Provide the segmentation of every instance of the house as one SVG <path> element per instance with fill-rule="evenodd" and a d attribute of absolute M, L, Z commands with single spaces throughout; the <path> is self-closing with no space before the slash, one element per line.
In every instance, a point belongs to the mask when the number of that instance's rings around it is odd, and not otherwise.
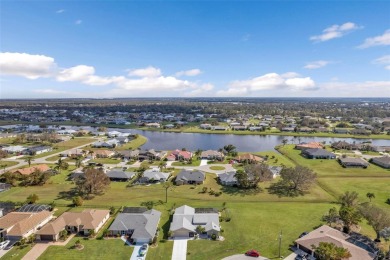
<path fill-rule="evenodd" d="M 142 161 L 145 160 L 160 160 L 164 157 L 166 153 L 161 151 L 155 151 L 154 149 L 151 149 L 147 150 L 139 150 L 138 153 L 138 160 Z"/>
<path fill-rule="evenodd" d="M 108 137 L 112 138 L 120 136 L 122 133 L 118 131 L 109 131 L 107 134 Z"/>
<path fill-rule="evenodd" d="M 211 129 L 212 127 L 212 125 L 210 124 L 200 124 L 199 128 L 200 127 L 202 129 Z"/>
<path fill-rule="evenodd" d="M 275 178 L 279 176 L 280 176 L 280 174 L 283 169 L 283 167 L 281 166 L 268 166 L 268 168 L 271 172 L 274 179 Z"/>
<path fill-rule="evenodd" d="M 170 175 L 170 173 L 160 172 L 161 171 L 157 168 L 153 168 L 151 169 L 145 170 L 142 177 L 141 177 L 139 181 L 143 183 L 156 182 L 166 182 Z"/>
<path fill-rule="evenodd" d="M 18 145 L 14 146 L 3 147 L 2 150 L 10 154 L 17 154 L 21 153 L 28 148 L 26 148 L 26 147 Z"/>
<path fill-rule="evenodd" d="M 368 239 L 360 239 L 363 237 L 361 235 L 354 233 L 350 235 L 344 233 L 337 230 L 326 225 L 323 225 L 304 236 L 296 240 L 295 241 L 296 247 L 301 250 L 315 257 L 315 251 L 313 250 L 313 246 L 319 246 L 319 243 L 323 242 L 332 243 L 339 247 L 346 248 L 350 253 L 352 257 L 348 259 L 361 260 L 371 260 L 376 259 L 377 253 L 378 251 L 372 243 L 370 243 Z M 369 242 L 362 242 L 367 241 Z"/>
<path fill-rule="evenodd" d="M 115 155 L 115 152 L 114 151 L 106 150 L 95 150 L 94 153 L 95 157 L 100 158 L 110 158 Z"/>
<path fill-rule="evenodd" d="M 105 174 L 110 178 L 111 181 L 128 181 L 134 177 L 135 176 L 135 172 L 127 172 L 120 169 L 114 169 L 109 171 Z"/>
<path fill-rule="evenodd" d="M 209 150 L 205 151 L 202 151 L 201 155 L 200 156 L 201 159 L 214 160 L 222 161 L 224 158 L 224 154 L 221 152 L 220 152 L 213 150 Z"/>
<path fill-rule="evenodd" d="M 336 128 L 332 131 L 335 133 L 340 134 L 349 134 L 349 130 L 347 129 L 340 128 Z"/>
<path fill-rule="evenodd" d="M 160 124 L 158 123 L 148 123 L 144 125 L 147 127 L 152 128 L 160 128 Z"/>
<path fill-rule="evenodd" d="M 311 149 L 322 148 L 325 146 L 322 143 L 318 142 L 308 142 L 310 143 L 305 143 L 297 144 L 295 147 L 295 149 L 302 150 L 307 149 Z"/>
<path fill-rule="evenodd" d="M 236 126 L 231 126 L 232 130 L 239 131 L 243 131 L 247 129 L 247 127 L 245 126 L 238 125 Z"/>
<path fill-rule="evenodd" d="M 0 218 L 0 238 L 11 240 L 19 240 L 27 237 L 33 234 L 40 228 L 50 221 L 53 216 L 53 212 L 48 211 L 44 210 L 36 213 L 34 212 L 11 212 L 4 216 Z"/>
<path fill-rule="evenodd" d="M 226 172 L 218 175 L 219 183 L 220 181 L 221 185 L 230 186 L 238 186 L 239 184 L 235 176 L 236 174 L 235 170 L 230 172 Z"/>
<path fill-rule="evenodd" d="M 39 154 L 52 151 L 52 147 L 48 146 L 33 146 L 35 147 L 30 147 L 23 151 L 24 154 L 33 155 L 39 155 Z"/>
<path fill-rule="evenodd" d="M 48 165 L 44 164 L 38 164 L 40 165 L 35 165 L 30 167 L 19 169 L 13 170 L 12 172 L 16 174 L 25 175 L 29 175 L 36 171 L 44 172 L 51 171 L 51 169 Z"/>
<path fill-rule="evenodd" d="M 175 209 L 170 227 L 170 231 L 172 232 L 172 237 L 179 238 L 183 238 L 194 237 L 197 232 L 197 227 L 200 226 L 204 229 L 204 234 L 210 237 L 210 236 L 214 235 L 218 236 L 221 229 L 219 221 L 219 215 L 218 210 L 212 209 L 197 209 L 184 205 L 180 207 Z"/>
<path fill-rule="evenodd" d="M 67 179 L 71 180 L 75 180 L 79 178 L 83 178 L 84 176 L 84 172 L 82 168 L 78 168 L 74 170 L 73 170 L 69 176 L 69 178 Z"/>
<path fill-rule="evenodd" d="M 156 235 L 157 237 L 157 230 L 161 215 L 161 212 L 153 209 L 149 210 L 145 208 L 125 208 L 123 212 L 118 214 L 114 221 L 108 230 L 109 230 L 110 235 L 126 235 L 135 243 L 151 243 Z"/>
<path fill-rule="evenodd" d="M 177 160 L 177 161 L 181 160 L 185 160 L 187 161 L 191 159 L 193 155 L 192 153 L 188 151 L 184 151 L 176 149 L 176 150 L 171 152 L 167 157 L 168 162 L 169 161 L 173 161 Z"/>
<path fill-rule="evenodd" d="M 333 144 L 332 142 L 331 147 L 338 150 L 357 150 L 358 148 L 358 146 L 354 144 L 351 144 L 347 142 L 343 141 L 339 141 L 334 143 Z"/>
<path fill-rule="evenodd" d="M 371 163 L 373 163 L 384 168 L 390 169 L 390 157 L 388 156 L 384 156 L 382 157 L 375 157 L 371 159 Z"/>
<path fill-rule="evenodd" d="M 246 162 L 249 163 L 259 163 L 264 161 L 264 159 L 262 157 L 255 155 L 247 153 L 248 154 L 244 154 L 238 155 L 238 156 L 234 158 L 234 160 L 240 163 Z"/>
<path fill-rule="evenodd" d="M 47 224 L 36 233 L 36 239 L 43 241 L 57 241 L 59 238 L 59 234 L 62 230 L 66 230 L 72 233 L 79 233 L 83 235 L 89 235 L 92 231 L 96 234 L 102 227 L 110 217 L 110 211 L 108 210 L 86 209 L 81 212 L 66 212 L 64 213 L 53 221 Z"/>
<path fill-rule="evenodd" d="M 62 157 L 66 157 L 75 158 L 79 156 L 83 156 L 85 155 L 85 151 L 81 149 L 71 149 L 71 150 L 64 152 L 60 153 L 61 158 Z"/>
<path fill-rule="evenodd" d="M 138 160 L 139 152 L 141 150 L 125 150 L 121 151 L 118 151 L 118 153 L 124 161 L 125 159 L 128 160 Z"/>
<path fill-rule="evenodd" d="M 212 126 L 211 129 L 217 131 L 226 131 L 227 129 L 227 127 L 221 126 Z"/>
<path fill-rule="evenodd" d="M 196 171 L 186 170 L 182 169 L 176 177 L 175 182 L 176 185 L 191 184 L 203 184 L 204 181 L 206 177 L 205 173 L 201 171 Z"/>
<path fill-rule="evenodd" d="M 116 140 L 120 142 L 118 143 L 124 144 L 129 142 L 129 138 L 126 136 L 119 136 L 115 138 L 117 139 Z"/>
<path fill-rule="evenodd" d="M 336 155 L 324 149 L 318 148 L 314 148 L 312 149 L 308 149 L 302 150 L 301 155 L 309 159 L 335 159 L 336 157 Z"/>
<path fill-rule="evenodd" d="M 360 158 L 349 157 L 345 157 L 345 158 L 340 157 L 339 160 L 340 164 L 344 167 L 346 168 L 349 167 L 356 167 L 367 168 L 369 165 L 370 164 L 366 161 Z"/>
<path fill-rule="evenodd" d="M 92 147 L 99 148 L 104 148 L 102 147 L 109 148 L 114 148 L 119 145 L 119 141 L 115 139 L 111 139 L 107 141 L 98 141 L 92 144 Z"/>

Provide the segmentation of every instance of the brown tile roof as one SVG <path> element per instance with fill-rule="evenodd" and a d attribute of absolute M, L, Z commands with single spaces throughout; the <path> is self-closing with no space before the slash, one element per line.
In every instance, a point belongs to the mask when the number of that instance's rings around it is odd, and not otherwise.
<path fill-rule="evenodd" d="M 22 236 L 26 233 L 32 229 L 36 228 L 40 223 L 52 216 L 52 212 L 46 211 L 42 211 L 37 213 L 17 212 L 12 212 L 0 219 L 0 227 L 6 229 L 11 228 L 7 234 L 11 236 Z"/>
<path fill-rule="evenodd" d="M 239 161 L 243 161 L 247 160 L 251 161 L 255 161 L 260 162 L 265 160 L 262 157 L 247 153 L 248 154 L 243 154 L 236 157 L 235 160 Z"/>
<path fill-rule="evenodd" d="M 311 142 L 307 143 L 304 143 L 296 145 L 297 148 L 323 148 L 324 145 L 322 143 L 318 142 Z"/>
<path fill-rule="evenodd" d="M 108 150 L 95 150 L 94 153 L 97 156 L 113 156 L 111 155 L 115 154 L 115 152 Z"/>
<path fill-rule="evenodd" d="M 308 249 L 312 250 L 312 246 L 318 246 L 320 242 L 326 242 L 335 244 L 336 246 L 346 248 L 350 252 L 352 256 L 350 259 L 359 260 L 373 260 L 373 255 L 369 252 L 347 241 L 346 241 L 350 236 L 347 234 L 341 232 L 326 225 L 323 225 L 306 235 L 301 238 L 297 239 L 295 242 L 300 245 Z"/>
<path fill-rule="evenodd" d="M 101 210 L 91 209 L 89 210 L 85 210 L 81 212 L 66 212 L 53 221 L 44 226 L 42 229 L 37 232 L 37 234 L 44 235 L 56 235 L 61 231 L 65 229 L 65 226 L 76 226 L 83 225 L 83 229 L 96 229 L 103 220 L 109 213 L 109 210 Z"/>
<path fill-rule="evenodd" d="M 34 172 L 38 170 L 42 172 L 44 172 L 50 170 L 50 167 L 48 165 L 44 164 L 39 164 L 41 165 L 36 165 L 26 168 L 14 170 L 13 173 L 18 173 L 24 175 L 29 175 Z"/>

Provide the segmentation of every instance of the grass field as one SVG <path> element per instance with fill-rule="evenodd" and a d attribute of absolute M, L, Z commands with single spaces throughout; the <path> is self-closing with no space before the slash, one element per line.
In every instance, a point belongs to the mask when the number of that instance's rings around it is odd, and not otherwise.
<path fill-rule="evenodd" d="M 160 200 L 165 200 L 165 190 L 161 184 L 127 187 L 128 183 L 112 182 L 105 194 L 85 201 L 83 206 L 78 208 L 69 208 L 72 197 L 67 192 L 74 188 L 74 184 L 67 180 L 67 176 L 74 166 L 58 175 L 51 177 L 48 184 L 37 187 L 15 187 L 1 194 L 3 200 L 24 201 L 29 194 L 36 193 L 40 198 L 39 203 L 50 203 L 54 201 L 57 205 L 56 216 L 67 210 L 79 211 L 85 208 L 103 208 L 127 206 L 140 206 L 143 202 L 152 201 L 156 204 L 154 208 L 162 212 L 162 216 L 159 225 L 161 229 L 158 246 L 150 249 L 147 255 L 147 260 L 159 259 L 163 260 L 171 258 L 173 242 L 163 240 L 169 228 L 169 213 L 171 208 L 178 207 L 184 204 L 194 207 L 214 207 L 221 209 L 225 201 L 231 222 L 221 222 L 223 233 L 224 241 L 210 241 L 200 240 L 188 242 L 188 251 L 187 260 L 218 259 L 231 255 L 241 253 L 249 249 L 257 249 L 264 255 L 270 258 L 276 257 L 278 253 L 278 236 L 281 230 L 283 235 L 282 246 L 282 255 L 286 256 L 289 252 L 289 245 L 304 231 L 309 231 L 321 224 L 321 216 L 331 208 L 339 195 L 346 191 L 358 191 L 361 201 L 369 201 L 364 195 L 368 192 L 373 192 L 376 197 L 372 202 L 383 208 L 389 208 L 385 201 L 390 195 L 390 171 L 371 165 L 366 169 L 344 169 L 336 161 L 324 160 L 307 160 L 299 155 L 299 151 L 295 150 L 289 144 L 279 149 L 286 157 L 275 152 L 256 153 L 264 156 L 268 155 L 268 163 L 274 165 L 285 165 L 291 167 L 297 163 L 301 165 L 310 167 L 318 173 L 318 181 L 305 196 L 293 197 L 280 197 L 268 193 L 269 182 L 260 184 L 262 192 L 250 192 L 231 187 L 220 186 L 217 182 L 215 174 L 208 173 L 204 184 L 175 186 L 168 190 L 168 203 L 160 204 Z M 70 249 L 76 239 L 72 239 L 67 247 L 50 247 L 39 259 L 110 259 L 115 253 L 115 259 L 128 259 L 132 252 L 132 248 L 128 247 L 119 239 L 100 240 L 96 239 L 81 241 L 85 247 L 82 251 Z M 373 229 L 362 221 L 362 233 L 374 237 Z M 216 196 L 201 192 L 203 187 L 217 191 L 221 191 L 222 195 Z M 24 253 L 24 249 L 11 251 L 4 259 L 19 259 L 10 257 L 12 253 L 20 256 Z"/>
<path fill-rule="evenodd" d="M 339 177 L 390 177 L 390 169 L 384 169 L 371 163 L 367 169 L 359 168 L 343 168 L 336 160 L 306 159 L 300 155 L 301 151 L 294 149 L 294 145 L 284 145 L 286 146 L 281 146 L 277 149 L 283 154 L 286 155 L 289 159 L 297 164 L 308 167 L 312 169 L 317 172 L 319 176 L 324 177 L 332 176 Z"/>
<path fill-rule="evenodd" d="M 210 166 L 210 169 L 213 170 L 218 170 L 216 171 L 220 170 L 224 170 L 226 168 L 222 166 Z"/>
<path fill-rule="evenodd" d="M 192 162 L 191 163 L 183 162 L 174 162 L 173 161 L 172 166 L 199 166 L 201 161 L 202 160 L 196 159 L 192 159 Z"/>
<path fill-rule="evenodd" d="M 57 144 L 53 145 L 53 151 L 52 151 L 45 153 L 40 154 L 34 157 L 35 158 L 39 158 L 47 156 L 53 154 L 57 153 L 76 147 L 90 143 L 91 143 L 97 140 L 91 138 L 79 137 L 81 138 L 77 138 L 71 139 L 67 141 L 61 142 Z"/>
<path fill-rule="evenodd" d="M 1 171 L 4 167 L 8 167 L 13 166 L 18 164 L 18 162 L 13 161 L 9 161 L 1 160 L 0 163 L 0 167 L 1 165 L 0 169 Z"/>
<path fill-rule="evenodd" d="M 130 150 L 138 148 L 147 142 L 147 138 L 141 135 L 137 135 L 135 139 L 132 140 L 126 144 L 123 145 L 116 148 L 114 149 L 118 151 L 125 150 L 131 149 Z"/>

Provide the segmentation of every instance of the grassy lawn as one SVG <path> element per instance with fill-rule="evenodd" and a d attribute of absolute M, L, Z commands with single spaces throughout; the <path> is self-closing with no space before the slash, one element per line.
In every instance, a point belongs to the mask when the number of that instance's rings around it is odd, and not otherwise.
<path fill-rule="evenodd" d="M 18 164 L 18 162 L 13 161 L 9 161 L 1 160 L 0 163 L 1 169 L 0 169 L 1 171 L 4 167 L 8 167 L 13 166 Z"/>
<path fill-rule="evenodd" d="M 336 160 L 306 159 L 300 155 L 301 151 L 294 149 L 294 145 L 286 145 L 278 148 L 279 151 L 290 159 L 294 162 L 300 165 L 308 167 L 312 169 L 317 172 L 320 177 L 330 176 L 341 177 L 390 177 L 390 169 L 384 169 L 378 166 L 371 164 L 367 169 L 357 168 L 343 168 Z"/>
<path fill-rule="evenodd" d="M 103 158 L 97 158 L 90 161 L 91 162 L 106 164 L 117 164 L 121 162 L 121 160 L 119 159 Z"/>
<path fill-rule="evenodd" d="M 19 260 L 23 258 L 31 249 L 32 248 L 31 245 L 29 245 L 22 247 L 16 246 L 11 249 L 2 257 L 0 258 L 3 260 L 8 260 L 10 259 L 15 260 Z"/>
<path fill-rule="evenodd" d="M 375 198 L 372 199 L 372 203 L 376 204 L 378 206 L 388 210 L 390 214 L 390 205 L 386 204 L 386 200 L 390 197 L 390 177 L 382 177 L 370 178 L 368 181 L 368 178 L 360 178 L 356 177 L 352 178 L 344 178 L 337 178 L 336 182 L 334 178 L 320 178 L 318 181 L 321 186 L 322 187 L 331 193 L 335 194 L 336 197 L 347 191 L 355 191 L 359 193 L 360 197 L 360 201 L 364 202 L 368 202 L 369 200 L 366 196 L 367 193 L 370 192 L 375 194 Z"/>
<path fill-rule="evenodd" d="M 38 258 L 39 260 L 66 259 L 112 259 L 113 257 L 116 259 L 129 259 L 132 253 L 133 248 L 125 245 L 123 241 L 119 239 L 105 239 L 101 240 L 97 239 L 84 240 L 78 237 L 74 237 L 66 246 L 51 246 Z M 81 250 L 73 249 L 72 247 L 79 238 L 85 249 Z"/>
<path fill-rule="evenodd" d="M 212 170 L 223 170 L 226 168 L 222 166 L 210 166 L 209 168 Z"/>
<path fill-rule="evenodd" d="M 141 135 L 137 135 L 137 137 L 126 144 L 123 145 L 116 148 L 115 150 L 119 151 L 124 150 L 126 150 L 131 149 L 129 150 L 135 149 L 141 146 L 147 142 L 147 138 Z"/>
<path fill-rule="evenodd" d="M 192 159 L 192 162 L 191 163 L 185 162 L 174 162 L 173 161 L 172 166 L 199 166 L 201 161 L 202 160 L 196 159 Z"/>

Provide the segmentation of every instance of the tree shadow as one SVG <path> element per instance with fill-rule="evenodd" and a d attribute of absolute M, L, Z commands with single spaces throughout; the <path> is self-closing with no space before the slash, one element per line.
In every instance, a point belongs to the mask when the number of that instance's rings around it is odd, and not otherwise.
<path fill-rule="evenodd" d="M 60 191 L 58 194 L 56 199 L 54 200 L 65 200 L 72 201 L 73 197 L 78 196 L 78 192 L 76 188 L 73 188 L 67 191 Z"/>
<path fill-rule="evenodd" d="M 292 189 L 290 185 L 281 181 L 280 181 L 270 185 L 267 189 L 269 194 L 277 195 L 279 198 L 282 197 L 293 197 L 304 196 L 305 194 L 304 192 L 294 189 Z"/>
<path fill-rule="evenodd" d="M 222 186 L 222 187 L 220 190 L 224 193 L 234 196 L 240 196 L 244 197 L 245 196 L 255 195 L 262 192 L 263 191 L 261 188 L 257 188 L 243 189 L 238 187 L 228 186 Z"/>

